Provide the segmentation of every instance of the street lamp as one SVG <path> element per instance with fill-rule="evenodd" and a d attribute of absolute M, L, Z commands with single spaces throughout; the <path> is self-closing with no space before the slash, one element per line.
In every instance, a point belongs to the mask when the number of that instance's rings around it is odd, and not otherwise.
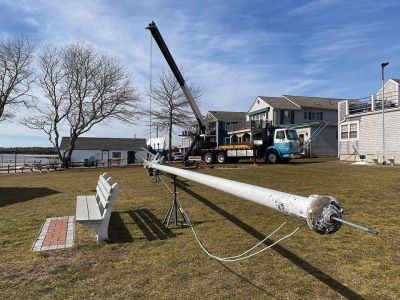
<path fill-rule="evenodd" d="M 384 95 L 384 68 L 389 65 L 389 62 L 384 62 L 386 63 L 381 63 L 381 70 L 382 88 L 382 145 L 383 155 L 383 159 L 382 163 L 385 164 L 386 164 L 385 157 L 385 137 L 384 118 L 384 104 L 385 100 Z"/>

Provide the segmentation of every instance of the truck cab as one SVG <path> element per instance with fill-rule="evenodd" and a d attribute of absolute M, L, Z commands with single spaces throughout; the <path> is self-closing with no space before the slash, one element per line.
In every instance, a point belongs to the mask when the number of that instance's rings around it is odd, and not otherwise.
<path fill-rule="evenodd" d="M 296 130 L 292 129 L 284 128 L 275 128 L 273 135 L 273 144 L 266 148 L 264 157 L 266 161 L 270 163 L 287 162 L 291 159 L 297 157 L 300 146 L 300 142 Z"/>

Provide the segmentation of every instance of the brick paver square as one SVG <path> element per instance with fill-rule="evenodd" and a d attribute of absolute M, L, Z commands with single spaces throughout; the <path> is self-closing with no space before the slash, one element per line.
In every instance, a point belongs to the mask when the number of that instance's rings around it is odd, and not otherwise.
<path fill-rule="evenodd" d="M 74 246 L 73 245 L 74 239 L 74 216 L 66 216 L 64 217 L 57 217 L 47 218 L 43 224 L 39 233 L 38 237 L 32 247 L 32 251 L 42 251 L 47 250 L 62 249 Z"/>

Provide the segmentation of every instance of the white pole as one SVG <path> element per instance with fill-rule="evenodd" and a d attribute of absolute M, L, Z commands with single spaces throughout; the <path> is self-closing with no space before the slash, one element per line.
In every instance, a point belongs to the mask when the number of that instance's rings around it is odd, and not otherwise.
<path fill-rule="evenodd" d="M 382 149 L 383 151 L 382 164 L 385 164 L 385 130 L 384 113 L 385 108 L 384 105 L 385 100 L 384 95 L 384 67 L 382 67 Z"/>
<path fill-rule="evenodd" d="M 385 101 L 384 90 L 384 68 L 390 63 L 386 62 L 381 64 L 382 74 L 381 72 L 382 82 L 382 149 L 383 151 L 382 164 L 386 164 L 385 157 L 385 131 L 384 112 L 385 108 L 384 105 Z"/>
<path fill-rule="evenodd" d="M 320 234 L 333 233 L 340 229 L 341 223 L 333 219 L 332 217 L 343 218 L 343 210 L 340 204 L 335 198 L 328 196 L 311 195 L 310 197 L 305 197 L 252 185 L 236 181 L 190 171 L 159 164 L 154 160 L 150 162 L 144 162 L 149 169 L 155 169 L 166 173 L 184 178 L 216 189 L 227 193 L 259 204 L 275 210 L 287 215 L 302 219 L 308 223 L 309 227 Z"/>

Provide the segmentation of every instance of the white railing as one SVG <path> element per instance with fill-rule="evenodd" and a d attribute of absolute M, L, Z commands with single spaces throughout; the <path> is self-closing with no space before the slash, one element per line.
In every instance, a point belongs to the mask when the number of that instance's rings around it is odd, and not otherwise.
<path fill-rule="evenodd" d="M 374 94 L 370 97 L 365 97 L 353 100 L 348 100 L 348 114 L 351 115 L 369 112 L 382 110 L 382 94 Z M 383 104 L 385 110 L 395 108 L 399 108 L 399 94 L 397 91 L 385 92 L 385 100 Z"/>

